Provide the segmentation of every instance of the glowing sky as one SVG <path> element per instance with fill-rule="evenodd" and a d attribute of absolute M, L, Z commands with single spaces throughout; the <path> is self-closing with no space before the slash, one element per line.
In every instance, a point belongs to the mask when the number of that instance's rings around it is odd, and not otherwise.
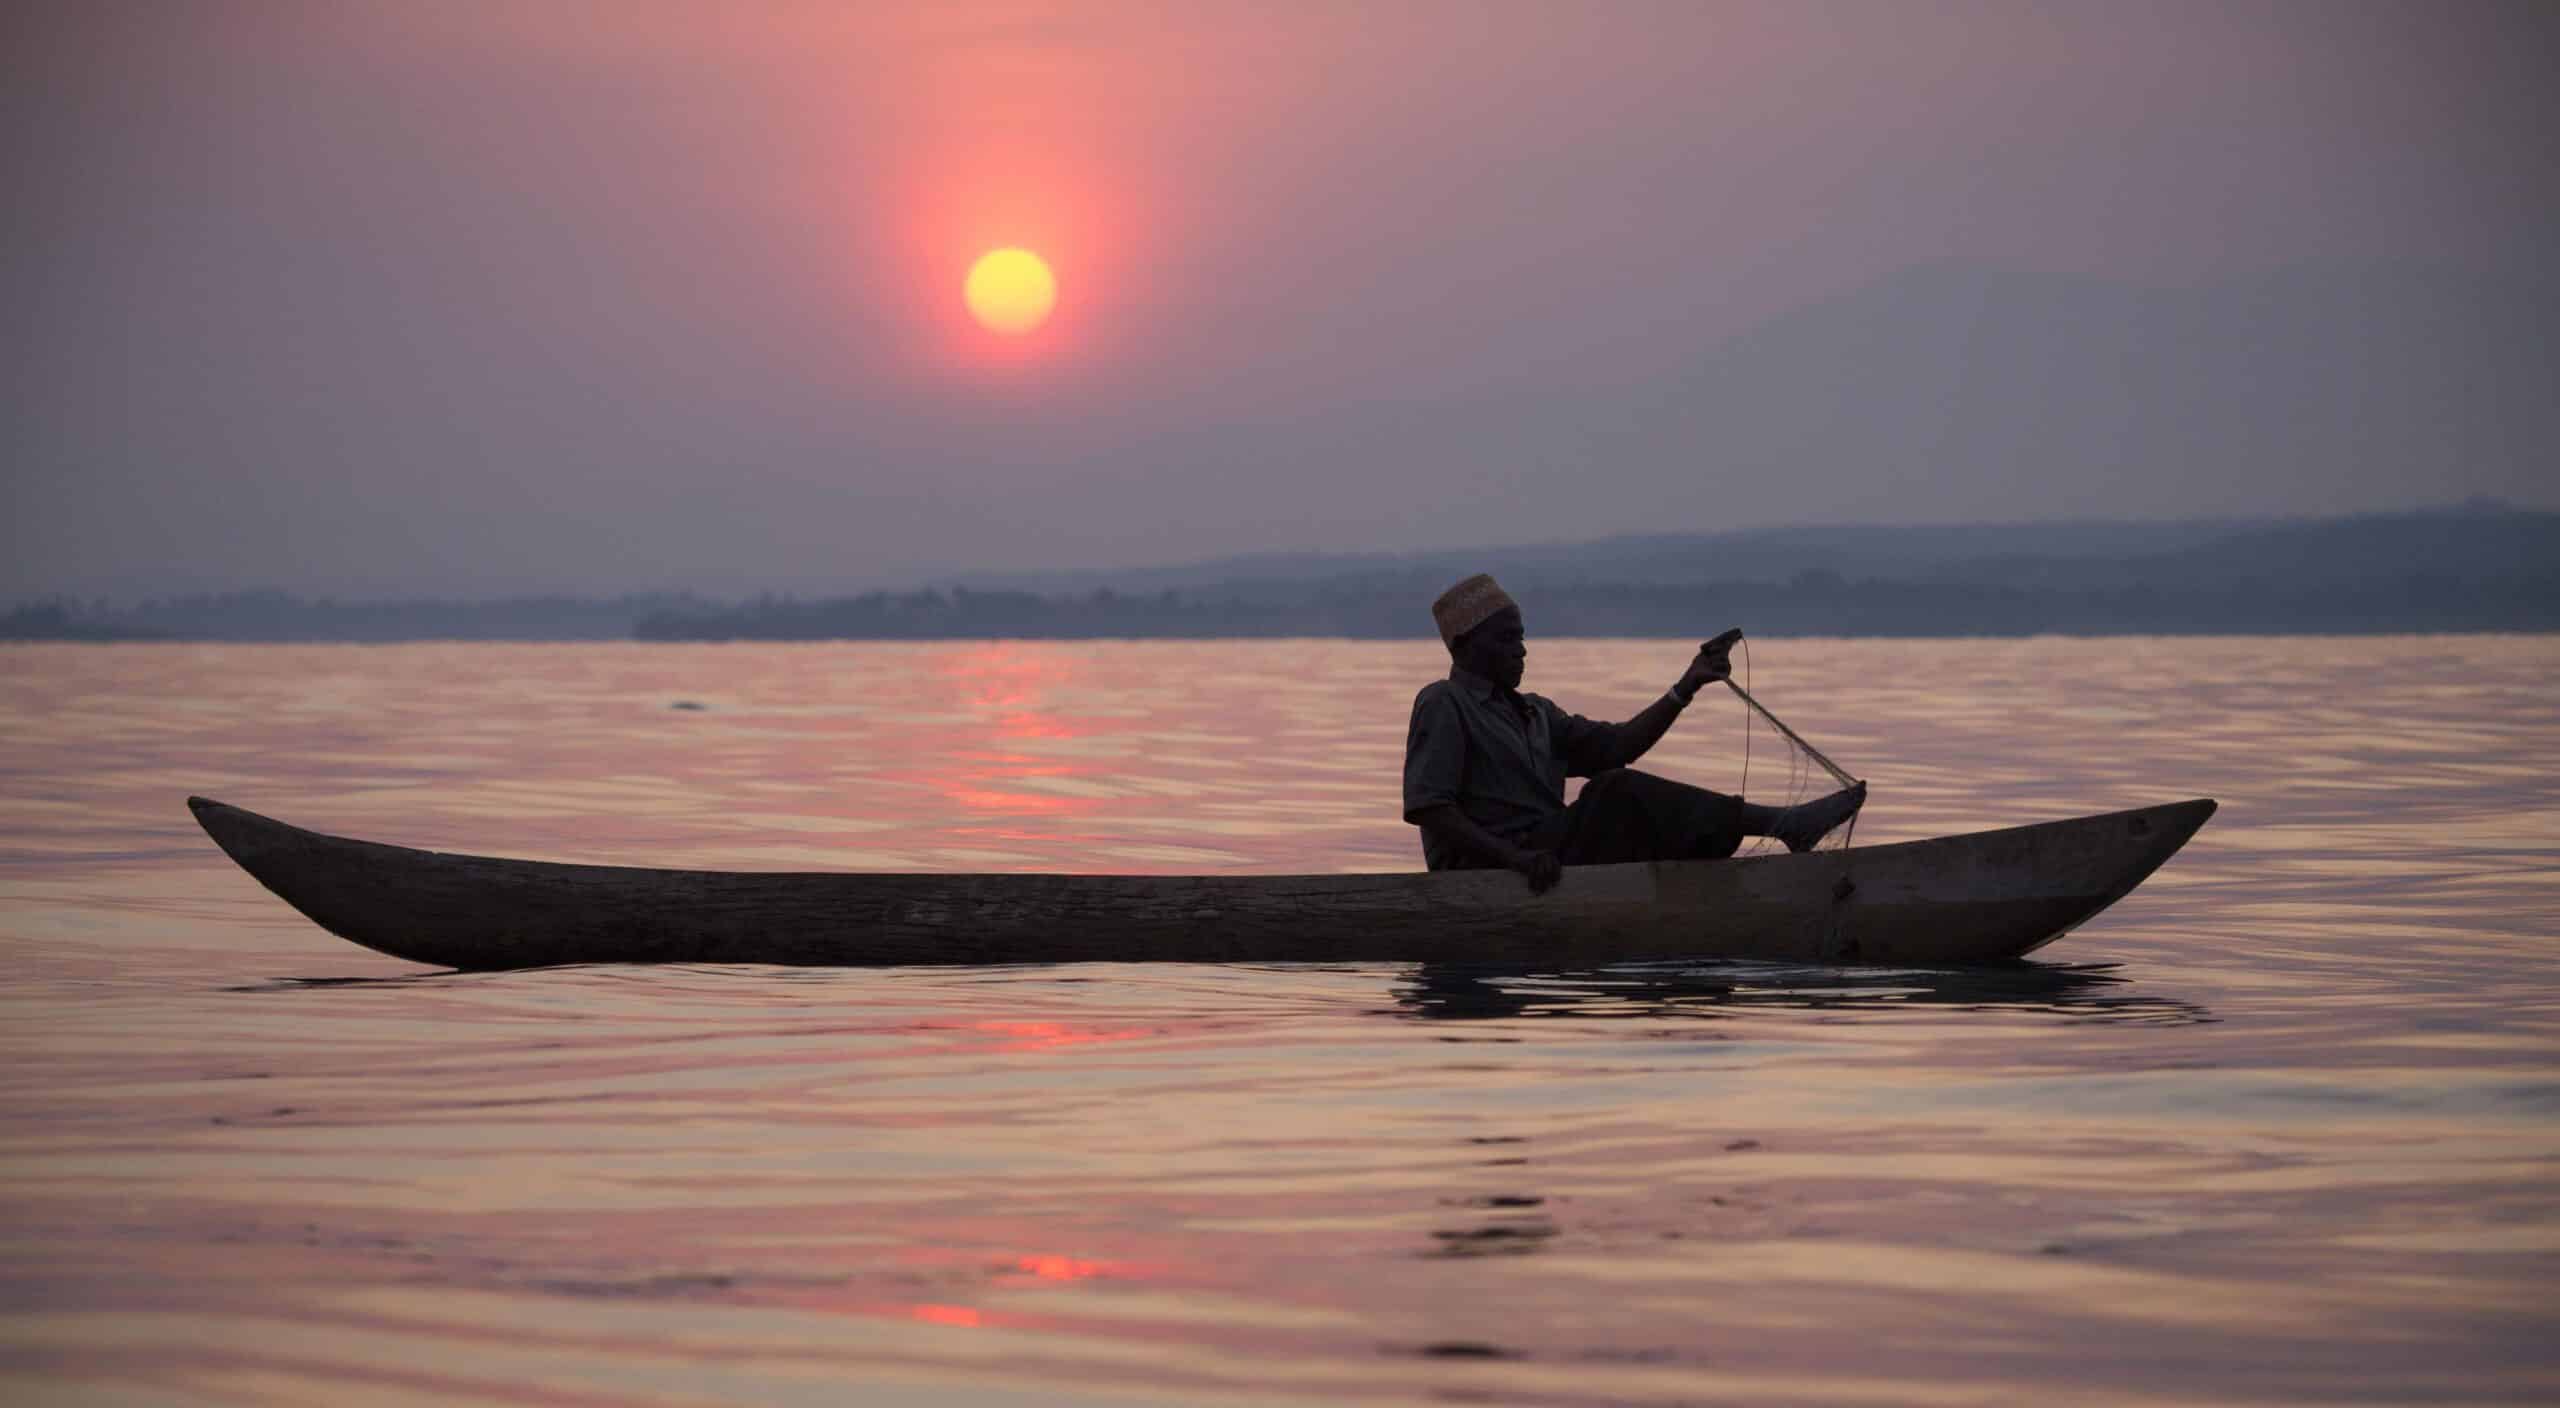
<path fill-rule="evenodd" d="M 2553 11 L 2491 4 L 953 4 L 61 3 L 11 5 L 0 47 L 9 337 L 3 594 L 282 587 L 343 593 L 827 589 L 971 569 L 1157 562 L 1245 550 L 1399 548 L 1777 523 L 2360 509 L 2489 494 L 2551 504 L 2548 321 L 2553 271 Z M 1057 269 L 1061 299 L 1037 335 L 1006 341 L 969 320 L 957 294 L 971 259 L 1007 244 L 1037 249 Z M 2097 362 L 2054 373 L 1999 348 L 2071 341 L 2081 309 Z M 2263 304 L 2288 320 L 2248 357 L 2219 322 Z M 2368 338 L 2379 362 L 2331 363 Z"/>

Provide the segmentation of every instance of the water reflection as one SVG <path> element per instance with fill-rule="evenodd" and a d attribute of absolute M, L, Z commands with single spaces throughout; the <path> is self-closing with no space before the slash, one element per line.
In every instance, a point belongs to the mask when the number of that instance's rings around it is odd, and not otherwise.
<path fill-rule="evenodd" d="M 619 1401 L 1247 1399 L 1624 1403 L 2091 1399 L 2156 1408 L 2211 1402 L 2525 1400 L 2550 1377 L 2555 895 L 2560 895 L 2560 637 L 2446 640 L 2055 640 L 1949 643 L 1797 641 L 1762 653 L 1756 690 L 1811 736 L 1884 780 L 1856 839 L 1877 844 L 2213 793 L 2227 810 L 2159 876 L 2036 963 L 1898 972 L 1702 962 L 1550 973 L 1484 967 L 1119 965 L 892 970 L 629 966 L 498 974 L 432 973 L 347 945 L 291 914 L 209 845 L 175 799 L 205 790 L 350 836 L 484 854 L 703 869 L 1223 873 L 1411 870 L 1418 860 L 1394 790 L 1413 688 L 1439 672 L 1432 641 L 743 646 L 11 647 L 0 651 L 0 945 L 8 1304 L 0 1345 L 36 1399 L 254 1397 L 532 1402 L 572 1381 Z M 1662 642 L 1554 641 L 1534 676 L 1582 712 L 1624 717 L 1661 688 Z M 1740 707 L 1704 699 L 1647 763 L 1709 786 L 1740 786 Z"/>
<path fill-rule="evenodd" d="M 2023 961 L 1952 968 L 1848 968 L 1745 962 L 1678 965 L 1626 965 L 1595 970 L 1536 972 L 1485 965 L 1427 964 L 1397 986 L 1395 1015 L 1428 1020 L 1531 1018 L 1607 1019 L 1685 1017 L 1711 1020 L 1739 1007 L 1818 1009 L 1878 1015 L 1913 1006 L 2051 1013 L 2067 1021 L 2191 1026 L 2216 1020 L 2200 1003 L 2136 991 L 2112 964 L 2062 965 Z"/>
<path fill-rule="evenodd" d="M 343 988 L 392 988 L 411 985 L 424 986 L 493 975 L 456 969 L 436 969 L 387 975 L 302 977 L 280 976 L 254 982 L 221 986 L 223 992 L 256 994 Z M 515 972 L 537 972 L 546 970 L 526 969 Z"/>
<path fill-rule="evenodd" d="M 1600 969 L 1541 971 L 1486 964 L 1424 964 L 1387 980 L 1395 1004 L 1383 1014 L 1423 1020 L 1689 1018 L 1715 1021 L 1738 1008 L 1819 1010 L 1877 1017 L 1916 1007 L 2049 1014 L 2062 1022 L 2186 1026 L 2217 1020 L 2200 1002 L 2139 991 L 2115 964 L 2061 964 L 2021 961 L 1945 968 L 1879 968 L 1736 961 L 1617 965 Z M 282 977 L 223 987 L 224 992 L 255 993 L 496 981 L 535 972 L 568 972 L 651 981 L 680 972 L 719 974 L 719 969 L 674 964 L 634 970 L 592 964 L 499 974 L 444 970 L 376 976 Z M 1145 1033 L 1072 1030 L 1050 1023 L 1006 1019 L 966 1023 L 1019 1049 L 1108 1041 Z M 839 982 L 860 969 L 751 968 L 757 981 Z M 1028 965 L 992 970 L 999 975 L 1037 974 L 1049 982 L 1085 982 L 1068 967 Z M 1196 965 L 1202 974 L 1275 972 L 1287 969 Z"/>

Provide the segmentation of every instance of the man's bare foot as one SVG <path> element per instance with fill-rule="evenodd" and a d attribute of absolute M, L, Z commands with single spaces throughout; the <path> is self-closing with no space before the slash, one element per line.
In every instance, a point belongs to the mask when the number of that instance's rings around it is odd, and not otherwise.
<path fill-rule="evenodd" d="M 1861 783 L 1818 799 L 1785 809 L 1771 834 L 1783 842 L 1791 852 L 1800 853 L 1811 849 L 1827 834 L 1846 822 L 1862 807 L 1866 797 L 1866 783 Z"/>

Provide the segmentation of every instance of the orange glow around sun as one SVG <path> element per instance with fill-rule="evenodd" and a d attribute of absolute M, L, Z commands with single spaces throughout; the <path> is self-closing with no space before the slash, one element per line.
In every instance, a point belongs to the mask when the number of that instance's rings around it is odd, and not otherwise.
<path fill-rule="evenodd" d="M 1010 247 L 987 251 L 973 263 L 964 281 L 963 294 L 967 307 L 980 324 L 995 332 L 1017 335 L 1030 332 L 1047 320 L 1056 302 L 1056 281 L 1048 264 L 1037 254 L 1024 248 Z"/>
<path fill-rule="evenodd" d="M 898 317 L 915 335 L 911 364 L 928 375 L 975 379 L 992 374 L 1014 387 L 1057 385 L 1059 377 L 1090 373 L 1124 353 L 1136 331 L 1133 274 L 1148 266 L 1158 238 L 1141 214 L 1149 199 L 1125 174 L 1095 159 L 1090 142 L 1027 146 L 966 135 L 921 143 L 864 207 L 896 211 L 902 257 L 892 277 Z"/>

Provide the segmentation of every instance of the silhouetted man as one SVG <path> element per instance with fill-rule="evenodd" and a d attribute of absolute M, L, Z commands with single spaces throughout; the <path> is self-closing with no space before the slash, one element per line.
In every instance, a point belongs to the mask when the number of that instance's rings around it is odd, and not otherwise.
<path fill-rule="evenodd" d="M 1665 696 L 1625 723 L 1600 723 L 1566 712 L 1542 695 L 1518 693 L 1526 661 L 1524 618 L 1518 606 L 1489 575 L 1478 574 L 1455 584 L 1433 604 L 1433 615 L 1454 662 L 1448 678 L 1423 687 L 1413 705 L 1404 778 L 1404 818 L 1420 827 L 1429 869 L 1506 868 L 1524 875 L 1535 893 L 1556 885 L 1563 865 L 1727 857 L 1747 835 L 1777 836 L 1792 852 L 1809 849 L 1863 806 L 1864 783 L 1789 809 L 1765 806 L 1628 768 L 1660 739 L 1701 687 L 1730 675 L 1729 645 L 1703 647 Z M 1591 779 L 1570 807 L 1562 799 L 1567 775 Z"/>

